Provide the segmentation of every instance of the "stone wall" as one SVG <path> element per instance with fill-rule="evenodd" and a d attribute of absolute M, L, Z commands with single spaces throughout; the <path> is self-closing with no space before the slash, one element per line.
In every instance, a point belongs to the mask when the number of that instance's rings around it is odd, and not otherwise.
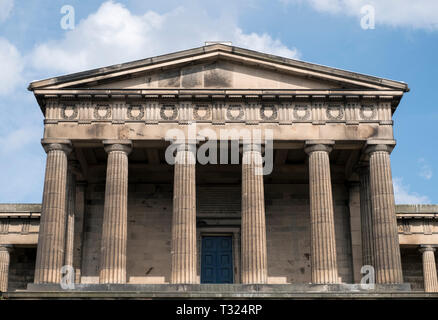
<path fill-rule="evenodd" d="M 267 228 L 268 273 L 270 277 L 285 277 L 288 283 L 310 283 L 310 237 L 309 192 L 308 185 L 265 185 L 266 218 Z M 350 234 L 349 225 L 349 216 L 347 204 L 348 198 L 347 191 L 343 185 L 334 185 L 333 189 L 334 199 L 334 205 L 337 258 L 339 274 L 343 282 L 349 283 L 353 282 Z"/>
<path fill-rule="evenodd" d="M 129 282 L 148 281 L 164 282 L 164 276 L 168 282 L 170 273 L 171 263 L 170 254 L 172 207 L 172 185 L 130 184 L 128 190 L 128 223 L 127 278 Z M 83 247 L 82 282 L 97 282 L 99 274 L 100 242 L 101 238 L 105 186 L 101 184 L 90 184 L 87 189 Z M 160 277 L 146 279 L 143 277 Z"/>
<path fill-rule="evenodd" d="M 403 278 L 404 282 L 410 283 L 413 290 L 424 291 L 423 269 L 422 262 L 422 255 L 419 251 L 418 247 L 401 247 L 401 257 L 403 274 Z"/>
<path fill-rule="evenodd" d="M 36 247 L 22 247 L 16 246 L 13 250 L 10 255 L 10 264 L 9 273 L 8 290 L 11 291 L 20 290 L 26 289 L 27 283 L 30 283 L 34 281 L 35 264 L 36 256 Z"/>
<path fill-rule="evenodd" d="M 169 282 L 171 269 L 171 258 L 170 254 L 171 246 L 171 236 L 172 200 L 173 194 L 171 185 L 154 185 L 139 184 L 130 186 L 128 200 L 128 225 L 127 278 L 132 282 L 144 281 L 155 282 Z M 148 280 L 143 278 L 148 276 Z"/>
<path fill-rule="evenodd" d="M 81 269 L 82 275 L 82 281 L 87 282 L 98 282 L 99 272 L 99 265 L 100 249 L 102 228 L 103 212 L 105 188 L 105 184 L 89 184 L 86 190 L 83 238 L 82 249 L 82 265 Z"/>

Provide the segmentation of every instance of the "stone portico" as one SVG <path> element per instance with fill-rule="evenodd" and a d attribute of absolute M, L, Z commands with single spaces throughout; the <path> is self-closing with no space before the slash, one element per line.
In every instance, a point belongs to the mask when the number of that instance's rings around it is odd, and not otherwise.
<path fill-rule="evenodd" d="M 34 278 L 35 285 L 60 284 L 62 276 L 61 267 L 73 266 L 75 284 L 197 284 L 202 283 L 267 284 L 305 284 L 328 285 L 360 283 L 362 265 L 374 267 L 376 283 L 380 285 L 403 284 L 404 278 L 391 173 L 390 154 L 395 146 L 392 117 L 404 93 L 410 90 L 405 83 L 373 77 L 219 44 L 198 48 L 133 62 L 35 82 L 29 86 L 45 116 L 43 146 L 47 153 L 46 170 Z M 436 243 L 420 243 L 426 291 L 437 291 L 436 269 L 433 250 Z M 166 137 L 173 129 L 195 137 L 175 144 Z M 10 248 L 0 251 L 2 266 L 7 264 Z M 169 163 L 167 156 L 169 145 L 174 146 L 174 163 Z M 257 174 L 270 165 L 273 169 L 265 174 Z M 211 160 L 200 164 L 199 154 Z M 0 243 L 8 244 L 1 236 Z"/>

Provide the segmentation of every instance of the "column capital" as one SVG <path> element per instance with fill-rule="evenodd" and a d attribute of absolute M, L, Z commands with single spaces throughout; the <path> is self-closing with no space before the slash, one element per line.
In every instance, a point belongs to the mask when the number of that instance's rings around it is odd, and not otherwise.
<path fill-rule="evenodd" d="M 11 250 L 12 252 L 13 246 L 9 244 L 0 244 L 0 252 L 9 252 L 10 254 Z"/>
<path fill-rule="evenodd" d="M 191 137 L 189 134 L 189 137 L 178 137 L 166 138 L 165 140 L 169 142 L 171 146 L 172 144 L 177 145 L 197 145 L 201 143 L 202 142 L 206 142 L 210 140 L 208 137 L 209 136 L 202 136 L 198 135 L 195 137 Z"/>
<path fill-rule="evenodd" d="M 243 142 L 241 147 L 240 148 L 240 152 L 246 152 L 253 151 L 260 152 L 260 153 L 264 152 L 264 147 L 262 144 L 246 142 Z"/>
<path fill-rule="evenodd" d="M 196 143 L 184 142 L 174 142 L 177 151 L 189 151 L 194 152 L 196 149 Z"/>
<path fill-rule="evenodd" d="M 428 251 L 430 251 L 435 252 L 436 250 L 435 246 L 431 245 L 420 245 L 419 251 L 423 253 L 423 252 Z"/>
<path fill-rule="evenodd" d="M 396 144 L 396 140 L 378 140 L 368 139 L 366 143 L 365 150 L 364 152 L 369 155 L 374 152 L 381 151 L 391 153 L 394 148 Z"/>
<path fill-rule="evenodd" d="M 108 153 L 115 151 L 120 151 L 125 153 L 128 155 L 132 150 L 132 141 L 130 140 L 104 140 L 103 142 L 105 151 Z"/>
<path fill-rule="evenodd" d="M 323 151 L 329 153 L 332 151 L 333 147 L 332 146 L 336 143 L 332 140 L 309 140 L 305 142 L 305 146 L 304 150 L 307 154 L 311 154 L 312 152 L 319 151 Z"/>
<path fill-rule="evenodd" d="M 395 146 L 394 145 L 382 144 L 376 144 L 374 145 L 367 145 L 365 152 L 366 154 L 370 155 L 375 152 L 386 152 L 390 154 Z"/>
<path fill-rule="evenodd" d="M 49 138 L 47 139 L 43 139 L 42 138 L 41 143 L 46 153 L 49 153 L 50 151 L 59 150 L 64 151 L 68 156 L 72 150 L 72 145 L 70 140 L 66 139 L 59 139 Z"/>

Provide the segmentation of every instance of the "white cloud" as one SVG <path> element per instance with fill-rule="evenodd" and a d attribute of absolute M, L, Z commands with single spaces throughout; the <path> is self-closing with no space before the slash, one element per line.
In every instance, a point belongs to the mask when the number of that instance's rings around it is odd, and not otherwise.
<path fill-rule="evenodd" d="M 423 158 L 419 158 L 418 162 L 420 165 L 420 169 L 419 176 L 427 180 L 429 180 L 432 178 L 433 174 L 432 168 L 431 167 L 427 161 Z"/>
<path fill-rule="evenodd" d="M 403 183 L 403 179 L 396 176 L 393 180 L 395 198 L 395 202 L 398 204 L 428 204 L 430 203 L 430 199 L 426 196 L 419 195 L 418 193 L 412 192 L 410 190 L 410 186 Z"/>
<path fill-rule="evenodd" d="M 288 47 L 281 43 L 281 41 L 277 39 L 272 39 L 269 35 L 265 33 L 261 35 L 254 33 L 248 34 L 244 34 L 240 28 L 236 28 L 234 36 L 235 42 L 240 46 L 252 49 L 258 51 L 272 54 L 284 57 L 288 57 L 297 59 L 299 57 L 299 53 L 296 48 L 290 49 Z"/>
<path fill-rule="evenodd" d="M 6 20 L 9 16 L 13 8 L 14 4 L 14 0 L 0 0 L 0 22 L 2 22 Z"/>
<path fill-rule="evenodd" d="M 296 5 L 307 4 L 316 10 L 322 12 L 326 12 L 332 14 L 341 14 L 360 18 L 362 17 L 361 8 L 366 5 L 372 5 L 375 9 L 375 18 L 377 24 L 382 24 L 391 26 L 420 28 L 432 30 L 438 30 L 438 1 L 434 0 L 344 0 L 279 0 L 286 4 L 294 4 Z"/>
<path fill-rule="evenodd" d="M 16 85 L 22 81 L 22 73 L 24 65 L 21 55 L 14 45 L 13 45 L 6 39 L 0 37 L 0 68 L 1 72 L 0 83 L 0 95 L 10 93 L 16 86 Z"/>
<path fill-rule="evenodd" d="M 121 4 L 109 1 L 102 4 L 96 12 L 90 15 L 79 23 L 74 30 L 68 31 L 63 39 L 44 43 L 37 46 L 30 56 L 33 66 L 38 70 L 54 72 L 72 72 L 134 60 L 185 49 L 202 46 L 204 42 L 213 40 L 230 41 L 235 45 L 292 58 L 298 58 L 298 51 L 294 49 L 289 49 L 277 39 L 273 39 L 270 35 L 253 33 L 247 34 L 240 29 L 232 16 L 224 17 L 210 17 L 207 12 L 179 7 L 169 12 L 160 14 L 153 11 L 149 11 L 142 15 L 133 14 Z"/>

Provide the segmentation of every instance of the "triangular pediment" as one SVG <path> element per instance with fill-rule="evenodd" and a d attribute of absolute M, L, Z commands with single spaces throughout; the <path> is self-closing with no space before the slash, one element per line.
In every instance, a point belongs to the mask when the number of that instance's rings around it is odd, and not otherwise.
<path fill-rule="evenodd" d="M 257 66 L 239 64 L 235 62 L 222 59 L 209 62 L 191 64 L 187 66 L 151 72 L 128 79 L 100 83 L 92 88 L 95 89 L 157 89 L 161 88 L 170 89 L 218 89 L 222 88 L 229 89 L 321 89 L 337 89 L 342 88 L 342 84 L 328 81 L 324 81 L 317 79 L 309 79 L 301 76 L 289 74 L 267 69 Z"/>
<path fill-rule="evenodd" d="M 393 90 L 408 91 L 408 86 L 404 83 L 370 76 L 285 58 L 225 45 L 217 44 L 147 59 L 127 63 L 34 82 L 29 85 L 29 90 L 48 89 L 164 89 L 254 89 L 299 90 L 304 89 L 308 90 L 318 89 Z"/>

